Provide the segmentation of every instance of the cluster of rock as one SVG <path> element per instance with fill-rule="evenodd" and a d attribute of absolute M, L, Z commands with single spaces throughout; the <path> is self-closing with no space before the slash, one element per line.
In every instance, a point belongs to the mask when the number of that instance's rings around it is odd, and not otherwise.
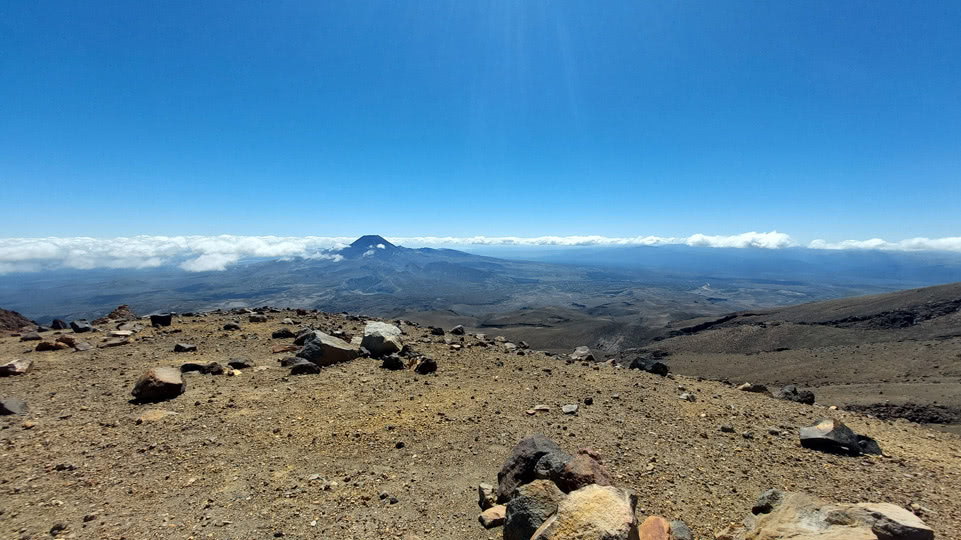
<path fill-rule="evenodd" d="M 737 387 L 739 390 L 754 393 L 758 393 L 779 399 L 810 405 L 815 404 L 815 395 L 811 390 L 803 389 L 799 389 L 795 384 L 789 384 L 772 393 L 765 385 L 749 383 L 745 383 Z"/>
<path fill-rule="evenodd" d="M 851 504 L 826 502 L 803 493 L 784 492 L 777 490 L 769 490 L 762 494 L 742 524 L 732 525 L 715 536 L 715 540 L 760 540 L 771 539 L 824 540 L 934 540 L 934 531 L 914 514 L 903 508 L 889 503 L 865 503 Z"/>
<path fill-rule="evenodd" d="M 487 528 L 502 526 L 504 540 L 569 540 L 594 538 L 610 540 L 647 539 L 690 539 L 690 532 L 682 522 L 671 524 L 655 515 L 639 524 L 635 514 L 637 499 L 633 492 L 613 486 L 612 477 L 595 451 L 583 448 L 572 457 L 556 444 L 540 434 L 520 440 L 498 474 L 497 488 L 486 484 L 479 485 L 480 523 Z M 653 536 L 655 531 L 663 532 L 664 536 Z"/>

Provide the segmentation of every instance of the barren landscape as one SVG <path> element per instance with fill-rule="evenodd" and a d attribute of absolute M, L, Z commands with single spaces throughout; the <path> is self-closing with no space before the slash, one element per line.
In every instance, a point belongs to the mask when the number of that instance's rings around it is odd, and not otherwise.
<path fill-rule="evenodd" d="M 383 369 L 381 360 L 363 357 L 319 369 L 319 374 L 294 375 L 277 360 L 290 356 L 292 338 L 272 338 L 274 331 L 310 326 L 349 339 L 363 335 L 365 319 L 310 311 L 265 310 L 265 320 L 243 311 L 175 316 L 168 327 L 151 328 L 148 319 L 100 324 L 97 331 L 74 335 L 71 330 L 41 332 L 49 344 L 65 334 L 91 343 L 93 349 L 35 352 L 36 344 L 14 336 L 0 339 L 0 359 L 32 361 L 27 373 L 0 378 L 0 396 L 25 399 L 29 412 L 0 417 L 0 456 L 5 464 L 1 480 L 0 537 L 9 538 L 199 539 L 324 538 L 496 538 L 500 533 L 478 525 L 477 485 L 496 482 L 498 472 L 519 439 L 539 432 L 570 452 L 589 446 L 599 454 L 619 486 L 637 492 L 639 518 L 652 514 L 685 521 L 699 538 L 707 538 L 744 516 L 760 493 L 770 488 L 801 491 L 839 502 L 887 502 L 913 510 L 942 538 L 961 538 L 960 468 L 961 439 L 902 420 L 882 420 L 829 407 L 821 396 L 815 406 L 784 401 L 695 377 L 655 374 L 525 350 L 487 336 L 436 334 L 426 328 L 400 322 L 410 358 L 425 355 L 437 361 L 435 373 Z M 823 417 L 832 417 L 877 440 L 885 455 L 844 456 L 802 448 L 797 430 Z M 210 362 L 227 367 L 226 374 L 185 373 L 186 392 L 168 401 L 141 404 L 130 399 L 134 384 L 148 368 Z M 103 347 L 108 333 L 123 324 L 137 330 L 116 346 Z M 226 364 L 241 356 L 249 360 L 236 372 Z M 196 352 L 174 352 L 176 344 L 196 345 Z M 563 414 L 561 407 L 578 404 L 574 414 Z M 240 329 L 223 330 L 234 321 Z"/>

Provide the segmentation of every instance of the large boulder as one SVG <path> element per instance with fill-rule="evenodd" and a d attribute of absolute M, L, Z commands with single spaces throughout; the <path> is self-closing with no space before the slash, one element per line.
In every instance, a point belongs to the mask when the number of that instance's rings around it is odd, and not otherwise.
<path fill-rule="evenodd" d="M 570 457 L 554 442 L 542 435 L 536 434 L 523 439 L 514 447 L 510 456 L 504 464 L 498 474 L 497 500 L 502 503 L 508 501 L 516 488 L 521 485 L 529 483 L 535 479 L 535 468 L 539 460 L 546 455 L 555 453 L 566 457 L 563 461 L 569 461 Z"/>
<path fill-rule="evenodd" d="M 806 448 L 840 454 L 859 455 L 863 453 L 881 454 L 881 449 L 875 440 L 869 437 L 857 434 L 837 419 L 824 418 L 817 421 L 814 425 L 800 428 L 799 435 L 801 445 Z"/>
<path fill-rule="evenodd" d="M 382 322 L 371 321 L 366 324 L 362 341 L 361 346 L 369 351 L 373 357 L 377 357 L 401 351 L 403 344 L 401 337 L 402 332 L 401 329 L 394 325 Z"/>
<path fill-rule="evenodd" d="M 503 536 L 504 540 L 528 540 L 544 522 L 558 510 L 558 506 L 565 497 L 564 493 L 552 482 L 548 480 L 534 480 L 533 482 L 519 486 L 512 494 L 510 501 L 506 504 L 506 519 L 504 525 Z"/>
<path fill-rule="evenodd" d="M 71 329 L 76 333 L 83 333 L 92 331 L 92 327 L 90 323 L 85 319 L 79 319 L 71 322 L 70 325 Z"/>
<path fill-rule="evenodd" d="M 834 504 L 826 502 L 805 494 L 769 490 L 762 495 L 743 525 L 728 531 L 727 536 L 747 540 L 764 540 L 786 538 L 805 540 L 932 540 L 935 534 L 924 522 L 912 513 L 896 505 L 885 503 Z"/>
<path fill-rule="evenodd" d="M 2 377 L 25 374 L 32 367 L 32 361 L 28 359 L 16 359 L 0 366 L 0 377 Z"/>
<path fill-rule="evenodd" d="M 595 358 L 588 346 L 578 346 L 571 355 L 571 359 L 577 361 L 595 361 Z"/>
<path fill-rule="evenodd" d="M 64 330 L 70 327 L 64 320 L 60 319 L 54 319 L 50 326 L 54 330 Z"/>
<path fill-rule="evenodd" d="M 172 325 L 172 316 L 171 312 L 166 314 L 156 314 L 150 316 L 151 325 L 154 327 L 166 327 Z"/>
<path fill-rule="evenodd" d="M 171 399 L 177 397 L 185 391 L 186 386 L 179 369 L 170 367 L 159 367 L 149 369 L 136 383 L 132 392 L 133 397 L 139 401 L 151 402 Z"/>
<path fill-rule="evenodd" d="M 557 513 L 541 525 L 530 540 L 639 540 L 638 525 L 635 513 L 637 497 L 631 492 L 610 486 L 600 486 L 592 484 L 570 493 L 559 505 Z"/>
<path fill-rule="evenodd" d="M 815 396 L 813 392 L 809 390 L 800 390 L 796 385 L 790 384 L 783 387 L 774 394 L 776 398 L 809 405 L 813 405 L 815 402 Z"/>
<path fill-rule="evenodd" d="M 360 356 L 360 349 L 340 339 L 319 331 L 313 331 L 306 339 L 304 345 L 296 356 L 303 358 L 319 366 L 327 366 L 352 360 Z"/>

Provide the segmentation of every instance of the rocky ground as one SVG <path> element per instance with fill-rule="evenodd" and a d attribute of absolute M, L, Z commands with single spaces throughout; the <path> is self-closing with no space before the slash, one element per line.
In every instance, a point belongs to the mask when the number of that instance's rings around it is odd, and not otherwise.
<path fill-rule="evenodd" d="M 0 364 L 17 359 L 33 360 L 28 373 L 0 378 L 0 397 L 24 398 L 30 407 L 28 414 L 0 416 L 0 538 L 202 539 L 323 538 L 499 538 L 499 529 L 486 530 L 478 524 L 477 484 L 497 482 L 497 473 L 517 441 L 532 433 L 543 433 L 570 452 L 589 446 L 601 456 L 619 486 L 637 492 L 639 517 L 654 514 L 685 521 L 699 538 L 708 538 L 745 515 L 758 495 L 769 488 L 800 491 L 837 502 L 887 502 L 915 510 L 942 539 L 961 538 L 961 438 L 900 420 L 880 420 L 854 413 L 782 401 L 718 383 L 681 376 L 662 376 L 527 351 L 523 356 L 494 341 L 482 347 L 474 336 L 433 336 L 424 328 L 401 324 L 408 348 L 437 360 L 437 372 L 427 375 L 382 369 L 381 361 L 365 357 L 323 368 L 319 374 L 294 376 L 277 361 L 292 354 L 272 352 L 294 339 L 270 337 L 277 330 L 309 325 L 329 333 L 342 330 L 348 340 L 363 333 L 364 321 L 339 315 L 270 311 L 266 322 L 251 322 L 249 316 L 230 313 L 175 317 L 170 327 L 151 328 L 148 321 L 123 344 L 97 348 L 117 322 L 77 336 L 95 347 L 82 353 L 71 349 L 34 352 L 38 342 L 13 336 L 0 339 Z M 143 372 L 151 367 L 227 361 L 244 356 L 256 366 L 219 375 L 185 373 L 186 391 L 172 400 L 149 404 L 132 402 L 130 391 Z M 826 415 L 878 440 L 885 456 L 848 457 L 801 448 L 797 429 Z M 73 331 L 41 332 L 44 343 Z M 196 345 L 196 352 L 174 353 L 177 343 Z M 563 405 L 579 405 L 573 414 L 562 413 Z M 681 393 L 694 394 L 696 401 L 679 400 Z M 222 329 L 235 320 L 240 330 Z"/>

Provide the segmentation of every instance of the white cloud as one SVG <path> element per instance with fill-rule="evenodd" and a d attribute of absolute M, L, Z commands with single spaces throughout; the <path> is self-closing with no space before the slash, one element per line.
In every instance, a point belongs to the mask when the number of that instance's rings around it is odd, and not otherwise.
<path fill-rule="evenodd" d="M 346 237 L 221 236 L 144 236 L 109 238 L 71 237 L 27 238 L 0 238 L 0 273 L 30 272 L 61 268 L 80 269 L 105 268 L 148 268 L 170 265 L 178 266 L 186 271 L 221 271 L 245 258 L 329 260 L 337 262 L 344 258 L 336 252 L 354 240 Z M 446 237 L 391 237 L 391 242 L 408 247 L 511 246 L 537 247 L 638 246 L 685 245 L 694 247 L 779 249 L 798 246 L 787 233 L 772 232 L 750 232 L 734 235 L 713 235 L 697 234 L 685 237 L 638 236 L 632 237 L 580 236 L 551 236 L 529 237 L 500 236 Z M 811 249 L 830 250 L 947 251 L 961 253 L 961 236 L 935 239 L 915 238 L 894 242 L 878 239 L 831 242 L 817 239 L 806 246 Z M 366 255 L 373 255 L 381 245 L 371 246 Z"/>
<path fill-rule="evenodd" d="M 648 236 L 623 237 L 587 236 L 496 237 L 475 236 L 471 237 L 409 237 L 389 238 L 390 242 L 411 247 L 426 246 L 546 246 L 569 247 L 687 245 L 697 247 L 762 248 L 777 249 L 796 245 L 789 235 L 775 231 L 765 233 L 749 232 L 731 236 L 697 234 L 687 237 L 670 237 Z"/>
<path fill-rule="evenodd" d="M 849 240 L 838 242 L 829 242 L 819 239 L 813 241 L 807 246 L 812 249 L 839 250 L 874 250 L 897 251 L 942 251 L 961 252 L 961 237 L 950 237 L 934 239 L 919 237 L 895 242 L 891 242 L 877 238 L 866 240 Z"/>
<path fill-rule="evenodd" d="M 177 265 L 186 271 L 203 271 L 222 270 L 243 258 L 272 258 L 297 257 L 338 261 L 343 258 L 332 251 L 345 247 L 351 239 L 335 237 L 222 236 L 147 236 L 104 238 L 74 237 L 26 238 L 0 238 L 0 273 L 22 272 L 61 268 L 78 269 L 107 268 L 147 268 L 165 265 Z"/>

